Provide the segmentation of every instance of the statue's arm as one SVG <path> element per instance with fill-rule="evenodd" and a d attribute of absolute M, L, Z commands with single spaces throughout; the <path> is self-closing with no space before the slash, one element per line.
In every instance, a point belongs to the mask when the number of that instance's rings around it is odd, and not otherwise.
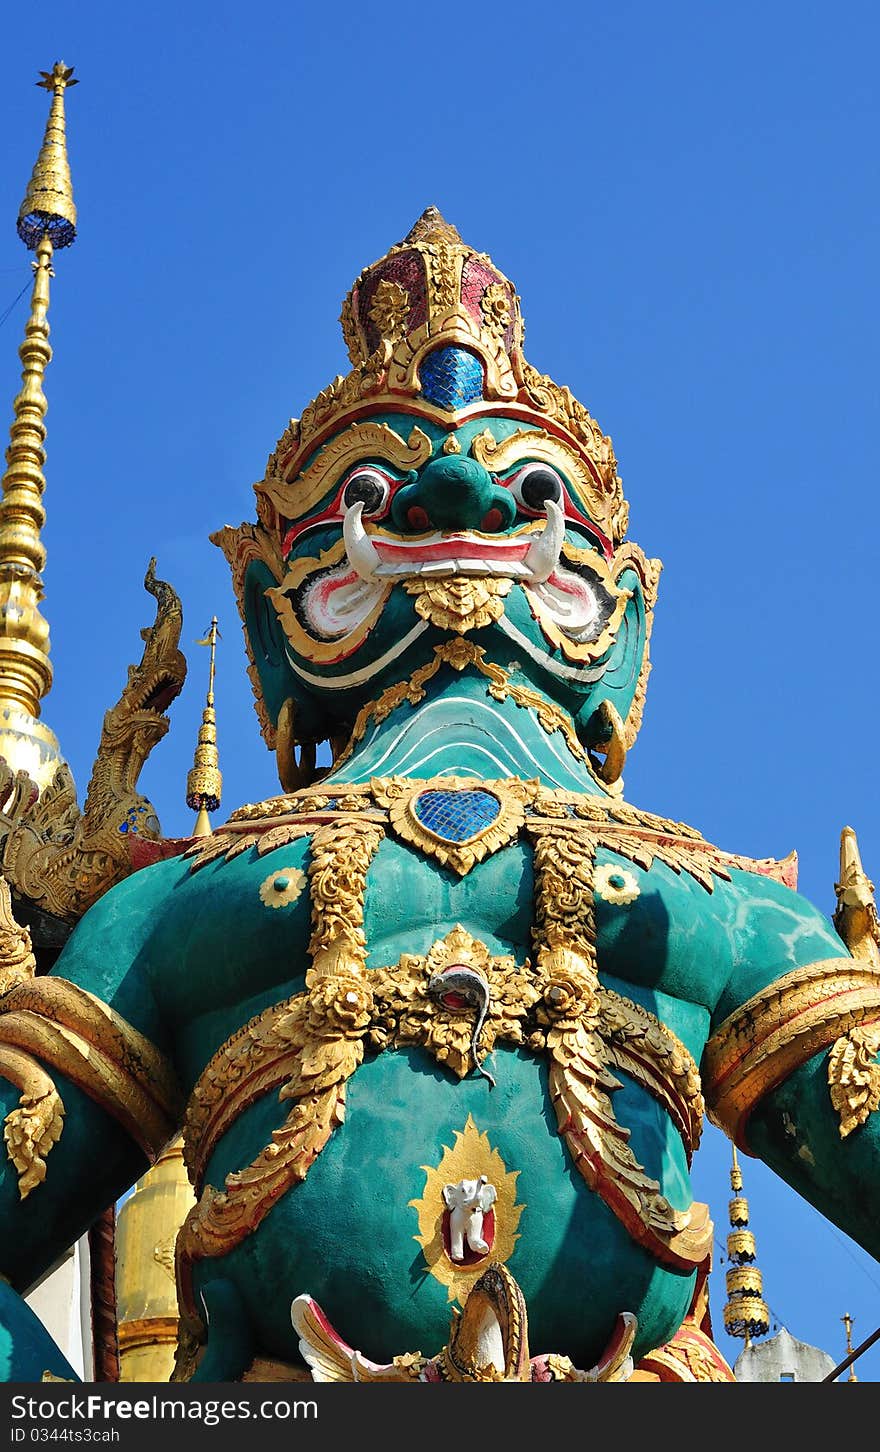
<path fill-rule="evenodd" d="M 16 1290 L 26 1291 L 120 1194 L 143 1174 L 179 1126 L 181 1107 L 168 1030 L 154 995 L 151 973 L 160 907 L 180 867 L 171 861 L 132 876 L 105 895 L 79 922 L 49 975 L 35 977 L 26 965 L 7 965 L 0 1004 L 0 1115 L 5 1123 L 0 1156 L 0 1272 Z"/>
<path fill-rule="evenodd" d="M 870 934 L 847 931 L 847 914 L 834 918 L 844 935 L 803 897 L 782 885 L 747 874 L 733 874 L 735 967 L 716 1007 L 701 1070 L 709 1115 L 744 1151 L 760 1158 L 825 1216 L 880 1260 L 880 1063 L 880 961 Z"/>

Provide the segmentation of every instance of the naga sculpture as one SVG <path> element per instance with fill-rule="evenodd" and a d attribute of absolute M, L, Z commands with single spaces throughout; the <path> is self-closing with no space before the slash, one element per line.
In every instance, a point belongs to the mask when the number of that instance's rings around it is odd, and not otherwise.
<path fill-rule="evenodd" d="M 270 1363 L 275 1378 L 357 1381 L 726 1381 L 732 1374 L 712 1341 L 705 1288 L 714 1230 L 688 1179 L 705 1114 L 875 1256 L 880 1246 L 870 1187 L 880 1178 L 880 947 L 872 893 L 849 833 L 834 924 L 796 892 L 795 859 L 750 861 L 626 799 L 622 772 L 641 725 L 660 565 L 627 538 L 627 509 L 611 442 L 573 395 L 525 361 L 519 299 L 512 284 L 431 208 L 404 239 L 356 280 L 341 318 L 351 364 L 283 433 L 256 488 L 256 520 L 214 534 L 232 569 L 262 734 L 278 758 L 282 795 L 235 810 L 225 824 L 110 887 L 84 915 L 48 976 L 28 972 L 27 947 L 10 927 L 0 1003 L 0 1068 L 8 1152 L 0 1186 L 3 1318 L 16 1347 L 10 1376 L 73 1375 L 16 1298 L 180 1132 L 197 1201 L 179 1233 L 175 1260 L 182 1322 L 175 1378 L 233 1382 Z"/>
<path fill-rule="evenodd" d="M 137 786 L 146 758 L 168 731 L 167 709 L 180 693 L 186 677 L 186 662 L 178 646 L 183 617 L 179 598 L 171 586 L 156 577 L 154 558 L 150 561 L 143 584 L 156 600 L 156 620 L 141 632 L 144 648 L 139 664 L 129 666 L 126 683 L 116 704 L 106 712 L 82 812 L 69 768 L 62 762 L 47 789 L 38 796 L 25 770 L 14 773 L 0 762 L 0 870 L 15 883 L 19 894 L 67 923 L 74 923 L 97 898 L 133 870 L 162 855 L 160 826 L 154 808 Z"/>

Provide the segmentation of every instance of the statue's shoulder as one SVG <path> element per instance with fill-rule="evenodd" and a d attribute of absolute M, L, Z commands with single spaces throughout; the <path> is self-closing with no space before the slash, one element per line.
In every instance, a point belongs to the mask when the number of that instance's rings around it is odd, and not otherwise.
<path fill-rule="evenodd" d="M 688 824 L 650 811 L 621 799 L 611 800 L 583 794 L 574 804 L 574 812 L 585 821 L 594 823 L 601 844 L 628 856 L 642 843 L 645 856 L 666 861 L 671 865 L 689 870 L 693 875 L 701 875 L 699 865 L 714 877 L 729 877 L 732 870 L 771 880 L 793 890 L 797 889 L 798 859 L 796 850 L 780 859 L 770 857 L 756 858 L 720 848 L 706 838 L 700 830 Z"/>

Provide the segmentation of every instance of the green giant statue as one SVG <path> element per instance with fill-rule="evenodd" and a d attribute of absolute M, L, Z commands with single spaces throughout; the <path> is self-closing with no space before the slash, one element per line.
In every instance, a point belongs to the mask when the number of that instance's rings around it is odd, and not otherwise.
<path fill-rule="evenodd" d="M 257 487 L 257 520 L 213 535 L 231 564 L 263 737 L 277 753 L 283 795 L 238 809 L 213 834 L 166 846 L 169 856 L 122 877 L 81 918 L 49 974 L 34 976 L 11 924 L 0 1003 L 0 1071 L 9 1150 L 0 1181 L 9 1377 L 70 1374 L 16 1299 L 179 1132 L 197 1201 L 177 1236 L 176 1263 L 181 1323 L 175 1378 L 235 1382 L 262 1364 L 294 1380 L 730 1380 L 712 1339 L 705 1292 L 713 1228 L 688 1179 L 705 1114 L 875 1256 L 880 1248 L 872 1188 L 880 1182 L 880 953 L 872 894 L 848 835 L 834 924 L 795 891 L 794 863 L 742 859 L 625 799 L 622 770 L 641 723 L 659 565 L 627 538 L 627 510 L 610 441 L 573 395 L 525 361 L 519 299 L 511 283 L 432 209 L 353 285 L 341 317 L 352 370 L 329 385 L 284 432 Z M 315 770 L 319 743 L 330 742 L 331 768 Z M 753 1289 L 745 1272 L 740 1292 L 745 1319 Z"/>

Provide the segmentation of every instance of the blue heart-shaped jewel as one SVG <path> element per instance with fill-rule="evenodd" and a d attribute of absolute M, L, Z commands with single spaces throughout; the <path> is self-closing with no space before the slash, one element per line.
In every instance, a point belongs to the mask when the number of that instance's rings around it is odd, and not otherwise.
<path fill-rule="evenodd" d="M 412 808 L 418 821 L 438 838 L 451 843 L 459 843 L 469 840 L 494 823 L 501 813 L 501 802 L 491 793 L 481 789 L 453 790 L 432 789 L 422 792 L 415 798 Z"/>

